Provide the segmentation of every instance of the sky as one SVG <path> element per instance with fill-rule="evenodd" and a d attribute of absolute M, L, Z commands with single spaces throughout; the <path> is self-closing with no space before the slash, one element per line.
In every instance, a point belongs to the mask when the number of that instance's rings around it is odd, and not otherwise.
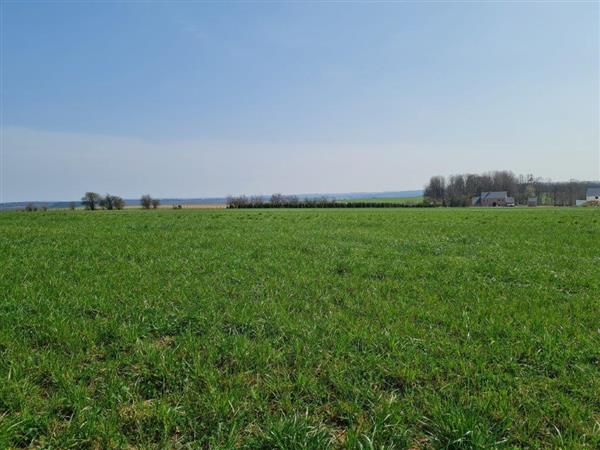
<path fill-rule="evenodd" d="M 598 2 L 296 2 L 15 2 L 2 2 L 0 202 L 79 199 L 86 190 L 135 198 L 147 192 L 157 197 L 203 197 L 245 194 L 396 191 L 422 188 L 430 176 L 503 169 L 560 180 L 600 180 L 599 7 Z"/>

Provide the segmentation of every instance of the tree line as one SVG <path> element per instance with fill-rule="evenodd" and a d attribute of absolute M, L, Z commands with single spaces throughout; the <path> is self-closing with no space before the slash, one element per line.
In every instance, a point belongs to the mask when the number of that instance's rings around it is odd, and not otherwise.
<path fill-rule="evenodd" d="M 85 209 L 92 210 L 102 209 L 113 210 L 122 210 L 125 206 L 125 201 L 121 197 L 109 194 L 103 196 L 94 192 L 86 192 L 82 198 L 81 203 Z M 151 209 L 149 208 L 157 209 L 160 204 L 160 200 L 151 197 L 150 195 L 146 194 L 141 197 L 140 204 L 143 209 Z"/>
<path fill-rule="evenodd" d="M 585 199 L 586 190 L 594 183 L 589 182 L 572 180 L 567 182 L 556 182 L 531 175 L 516 175 L 510 171 L 493 171 L 488 173 L 478 174 L 458 174 L 447 177 L 439 176 L 433 176 L 425 187 L 424 192 L 425 201 L 442 206 L 471 206 L 473 197 L 479 196 L 482 192 L 499 191 L 507 191 L 508 195 L 515 198 L 515 203 L 525 205 L 530 198 L 536 198 L 539 205 L 564 206 L 574 206 L 577 199 Z"/>
<path fill-rule="evenodd" d="M 296 196 L 288 196 L 280 194 L 273 194 L 270 199 L 266 199 L 262 196 L 253 196 L 249 197 L 243 196 L 233 196 L 227 197 L 226 202 L 227 208 L 376 208 L 421 207 L 436 206 L 432 204 L 416 203 L 384 202 L 360 202 L 362 201 L 351 202 L 337 201 L 333 199 L 324 197 L 300 199 Z"/>

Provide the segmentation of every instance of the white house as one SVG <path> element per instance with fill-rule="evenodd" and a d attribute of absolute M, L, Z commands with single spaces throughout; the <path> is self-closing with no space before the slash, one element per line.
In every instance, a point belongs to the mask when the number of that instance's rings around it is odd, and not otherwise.
<path fill-rule="evenodd" d="M 600 201 L 600 187 L 597 187 L 593 188 L 588 188 L 587 191 L 586 196 L 586 200 L 587 202 Z"/>

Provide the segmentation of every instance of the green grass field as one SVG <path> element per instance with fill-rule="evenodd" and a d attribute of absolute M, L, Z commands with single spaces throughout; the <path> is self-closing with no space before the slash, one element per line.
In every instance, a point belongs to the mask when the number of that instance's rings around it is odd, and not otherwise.
<path fill-rule="evenodd" d="M 479 209 L 246 210 L 70 211 L 0 214 L 0 448 L 246 448 L 250 449 L 393 448 L 600 448 L 600 209 Z"/>

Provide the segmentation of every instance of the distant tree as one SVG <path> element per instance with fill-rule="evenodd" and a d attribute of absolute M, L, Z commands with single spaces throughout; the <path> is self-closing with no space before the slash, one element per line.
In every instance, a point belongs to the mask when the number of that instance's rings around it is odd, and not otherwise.
<path fill-rule="evenodd" d="M 285 200 L 283 194 L 279 193 L 273 193 L 270 200 L 271 205 L 275 206 L 279 206 L 284 203 Z"/>
<path fill-rule="evenodd" d="M 464 178 L 465 184 L 465 191 L 469 197 L 474 197 L 478 196 L 481 191 L 481 176 L 474 174 L 466 174 Z"/>
<path fill-rule="evenodd" d="M 153 199 L 152 198 L 151 203 L 153 209 L 157 209 L 160 204 L 160 200 L 158 199 Z"/>
<path fill-rule="evenodd" d="M 84 196 L 82 198 L 82 203 L 86 209 L 91 210 L 96 210 L 100 205 L 101 200 L 102 202 L 102 197 L 100 194 L 92 192 L 86 192 Z"/>
<path fill-rule="evenodd" d="M 240 196 L 228 196 L 226 200 L 227 207 L 230 208 L 234 208 L 247 207 L 250 203 L 249 199 L 245 196 L 244 195 Z"/>
<path fill-rule="evenodd" d="M 424 192 L 424 197 L 428 203 L 452 206 L 459 206 L 468 205 L 470 198 L 478 196 L 483 192 L 494 191 L 505 191 L 514 198 L 517 204 L 527 204 L 528 198 L 536 197 L 540 205 L 570 206 L 575 205 L 577 200 L 585 198 L 586 189 L 597 184 L 597 182 L 571 180 L 567 182 L 554 182 L 548 179 L 536 178 L 531 174 L 517 176 L 512 172 L 506 171 L 495 171 L 479 174 L 452 175 L 446 179 L 442 177 L 432 177 Z"/>
<path fill-rule="evenodd" d="M 76 202 L 70 202 L 69 207 L 70 210 L 75 210 L 76 208 Z"/>
<path fill-rule="evenodd" d="M 113 201 L 114 209 L 120 210 L 124 209 L 125 205 L 125 203 L 124 199 L 118 196 L 113 196 Z"/>
<path fill-rule="evenodd" d="M 143 209 L 149 209 L 151 208 L 153 199 L 152 198 L 150 195 L 146 194 L 141 197 L 140 202 Z"/>
<path fill-rule="evenodd" d="M 37 207 L 32 203 L 27 203 L 25 207 L 24 206 L 24 210 L 28 212 L 32 212 L 37 211 Z"/>
<path fill-rule="evenodd" d="M 461 175 L 453 175 L 449 177 L 446 189 L 446 196 L 449 206 L 466 206 L 468 203 L 468 195 L 466 191 L 466 184 L 465 177 Z"/>
<path fill-rule="evenodd" d="M 255 207 L 260 207 L 264 206 L 264 200 L 262 196 L 258 195 L 259 196 L 251 196 L 249 202 Z"/>
<path fill-rule="evenodd" d="M 285 203 L 286 203 L 290 205 L 298 205 L 300 202 L 299 198 L 297 196 L 293 195 L 290 195 L 285 197 Z"/>
<path fill-rule="evenodd" d="M 115 210 L 120 210 L 124 208 L 125 202 L 121 197 L 107 194 L 101 199 L 100 205 L 104 208 L 110 210 L 117 209 Z"/>
<path fill-rule="evenodd" d="M 112 210 L 113 208 L 113 199 L 111 195 L 107 193 L 100 201 L 100 207 L 101 207 L 108 210 Z"/>
<path fill-rule="evenodd" d="M 442 176 L 432 176 L 429 183 L 425 188 L 424 193 L 424 197 L 430 201 L 434 203 L 444 203 L 446 194 L 446 187 L 445 178 Z"/>

